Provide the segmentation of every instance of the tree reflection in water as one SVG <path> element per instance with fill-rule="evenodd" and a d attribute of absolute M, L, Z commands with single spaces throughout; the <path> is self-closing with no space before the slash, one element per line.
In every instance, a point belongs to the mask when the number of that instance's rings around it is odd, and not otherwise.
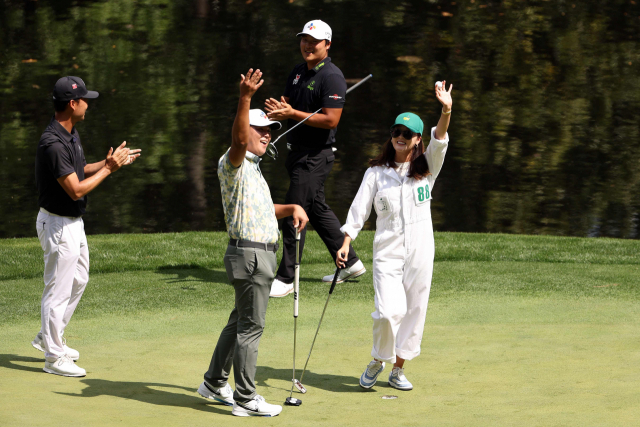
<path fill-rule="evenodd" d="M 102 95 L 90 105 L 86 120 L 79 127 L 88 161 L 96 161 L 123 140 L 143 149 L 143 156 L 133 167 L 110 178 L 91 195 L 86 220 L 88 233 L 180 231 L 198 229 L 225 230 L 216 171 L 217 160 L 230 144 L 230 131 L 236 107 L 238 78 L 249 66 L 264 70 L 266 81 L 255 100 L 280 95 L 292 66 L 301 61 L 295 35 L 306 21 L 317 17 L 330 23 L 335 33 L 330 55 L 351 82 L 373 72 L 375 79 L 349 96 L 339 129 L 337 163 L 326 184 L 326 199 L 343 221 L 370 158 L 377 152 L 395 115 L 408 110 L 421 114 L 427 127 L 435 124 L 439 113 L 432 83 L 445 79 L 455 85 L 450 150 L 434 191 L 433 213 L 436 230 L 476 231 L 640 238 L 640 134 L 639 25 L 640 8 L 631 2 L 492 2 L 480 0 L 429 2 L 332 1 L 311 3 L 307 0 L 238 2 L 220 0 L 112 2 L 0 2 L 0 92 L 0 237 L 33 236 L 37 202 L 33 163 L 38 139 L 51 117 L 50 91 L 59 76 L 78 75 Z M 285 144 L 281 144 L 281 158 L 260 163 L 276 202 L 282 202 L 289 182 L 284 168 Z"/>

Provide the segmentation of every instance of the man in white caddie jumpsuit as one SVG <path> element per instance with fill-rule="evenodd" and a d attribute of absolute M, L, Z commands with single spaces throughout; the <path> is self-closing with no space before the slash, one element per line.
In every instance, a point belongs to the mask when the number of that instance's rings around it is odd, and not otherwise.
<path fill-rule="evenodd" d="M 372 312 L 373 322 L 373 346 L 371 354 L 374 358 L 361 378 L 360 385 L 365 388 L 371 388 L 384 368 L 384 362 L 394 363 L 395 367 L 388 381 L 392 387 L 402 390 L 409 390 L 413 388 L 404 375 L 403 362 L 418 357 L 423 333 L 433 270 L 434 242 L 430 208 L 431 196 L 434 184 L 443 164 L 449 140 L 447 130 L 451 108 L 450 96 L 443 108 L 443 112 L 438 127 L 431 128 L 429 145 L 424 153 L 428 167 L 428 174 L 420 179 L 408 177 L 410 161 L 403 163 L 396 158 L 395 167 L 385 166 L 375 166 L 368 169 L 349 211 L 347 221 L 341 229 L 345 234 L 345 241 L 355 239 L 369 216 L 372 204 L 377 212 L 376 232 L 373 244 L 373 273 L 376 311 Z M 405 113 L 398 116 L 392 129 L 397 135 L 386 144 L 405 144 L 408 150 L 420 149 L 423 124 L 419 117 L 411 113 Z M 403 131 L 409 138 L 402 139 Z"/>

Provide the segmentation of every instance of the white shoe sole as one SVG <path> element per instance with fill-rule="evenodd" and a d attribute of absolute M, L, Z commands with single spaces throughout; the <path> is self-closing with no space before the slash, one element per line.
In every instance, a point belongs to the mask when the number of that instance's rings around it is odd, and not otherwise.
<path fill-rule="evenodd" d="M 214 394 L 202 383 L 197 390 L 198 394 L 205 398 L 209 400 L 213 400 L 228 406 L 233 406 L 234 404 L 235 403 L 226 401 L 221 397 L 219 397 Z"/>
<path fill-rule="evenodd" d="M 271 414 L 264 413 L 250 412 L 243 410 L 236 410 L 235 407 L 232 411 L 232 415 L 236 416 L 245 417 L 274 417 L 280 414 L 280 412 Z"/>
<path fill-rule="evenodd" d="M 390 381 L 389 380 L 388 385 L 391 387 L 398 390 L 405 391 L 409 391 L 413 389 L 413 387 L 412 385 L 408 387 L 401 387 Z"/>
<path fill-rule="evenodd" d="M 342 283 L 350 279 L 354 279 L 366 273 L 366 268 L 363 267 L 362 269 L 342 279 L 335 280 L 337 284 Z M 323 277 L 323 282 L 330 283 L 333 281 L 333 275 L 331 279 L 332 280 L 327 280 L 325 281 Z"/>
<path fill-rule="evenodd" d="M 269 297 L 274 298 L 279 298 L 284 297 L 294 292 L 294 290 L 292 287 L 291 289 L 286 292 L 286 293 L 277 295 L 273 294 L 270 294 Z"/>
<path fill-rule="evenodd" d="M 45 367 L 43 370 L 44 372 L 56 375 L 68 377 L 82 377 L 86 376 L 86 373 L 82 374 L 63 373 L 58 371 L 53 370 Z"/>

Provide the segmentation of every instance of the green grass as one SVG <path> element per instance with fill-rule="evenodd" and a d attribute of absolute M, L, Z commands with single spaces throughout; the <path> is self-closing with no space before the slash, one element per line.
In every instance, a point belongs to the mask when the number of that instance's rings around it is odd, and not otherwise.
<path fill-rule="evenodd" d="M 331 300 L 304 382 L 309 390 L 299 408 L 286 408 L 280 417 L 255 421 L 265 425 L 410 425 L 459 426 L 480 425 L 575 426 L 635 425 L 640 416 L 640 309 L 639 300 L 640 241 L 451 233 L 436 233 L 436 264 L 421 356 L 407 363 L 407 374 L 417 389 L 402 393 L 389 388 L 383 380 L 371 392 L 362 392 L 356 381 L 369 360 L 373 303 L 371 267 L 372 232 L 363 232 L 354 244 L 369 271 L 357 281 L 339 285 Z M 233 290 L 227 283 L 222 261 L 227 236 L 223 233 L 188 233 L 178 234 L 88 236 L 91 253 L 91 281 L 66 334 L 70 344 L 82 352 L 79 364 L 89 372 L 85 379 L 70 379 L 44 374 L 42 355 L 28 344 L 39 327 L 39 306 L 42 289 L 42 254 L 36 239 L 0 240 L 0 256 L 4 261 L 0 275 L 0 425 L 14 426 L 42 424 L 63 425 L 180 425 L 245 424 L 247 420 L 231 417 L 227 408 L 208 403 L 195 393 L 233 303 Z M 290 388 L 292 337 L 291 297 L 270 301 L 265 332 L 260 345 L 258 392 L 274 403 L 282 403 Z M 297 367 L 303 366 L 329 288 L 318 279 L 332 270 L 328 253 L 315 233 L 309 234 L 302 264 Z M 383 394 L 399 395 L 398 400 L 381 400 Z"/>

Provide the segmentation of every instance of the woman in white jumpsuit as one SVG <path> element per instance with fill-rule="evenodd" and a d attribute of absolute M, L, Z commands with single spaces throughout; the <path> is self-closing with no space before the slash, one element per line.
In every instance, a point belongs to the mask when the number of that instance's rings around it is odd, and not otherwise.
<path fill-rule="evenodd" d="M 360 385 L 364 388 L 372 388 L 387 363 L 393 363 L 394 367 L 389 377 L 389 385 L 399 390 L 411 390 L 413 387 L 404 374 L 404 361 L 419 356 L 432 277 L 434 254 L 434 240 L 430 209 L 433 186 L 443 164 L 449 138 L 447 132 L 451 111 L 451 85 L 447 92 L 444 81 L 441 86 L 436 85 L 436 96 L 442 104 L 442 113 L 437 126 L 431 129 L 429 144 L 425 151 L 422 139 L 423 122 L 416 114 L 408 113 L 399 115 L 391 129 L 391 137 L 384 145 L 379 156 L 369 162 L 371 166 L 365 173 L 362 183 L 349 211 L 346 223 L 341 229 L 345 236 L 343 247 L 338 252 L 336 263 L 339 267 L 344 266 L 350 242 L 356 238 L 370 214 L 372 204 L 377 212 L 376 232 L 373 244 L 373 275 L 375 294 L 375 310 L 372 314 L 373 320 L 373 337 L 372 360 L 360 378 Z"/>

